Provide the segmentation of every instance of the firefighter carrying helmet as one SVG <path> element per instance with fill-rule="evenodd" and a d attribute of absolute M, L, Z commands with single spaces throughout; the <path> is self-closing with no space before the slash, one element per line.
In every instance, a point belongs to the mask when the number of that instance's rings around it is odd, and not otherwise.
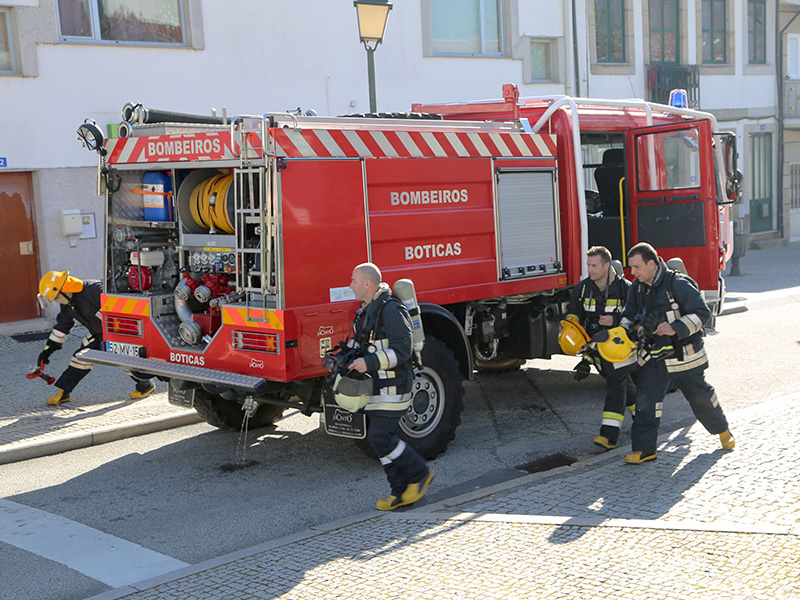
<path fill-rule="evenodd" d="M 622 327 L 615 327 L 613 328 L 599 332 L 592 337 L 592 342 L 596 344 L 597 349 L 603 359 L 612 363 L 619 363 L 629 359 L 636 349 L 636 345 L 630 339 L 626 330 Z"/>
<path fill-rule="evenodd" d="M 323 364 L 327 373 L 326 380 L 329 384 L 333 392 L 335 402 L 341 407 L 351 412 L 356 412 L 366 405 L 373 391 L 373 380 L 368 374 L 362 374 L 354 370 L 348 369 L 348 365 L 358 356 L 357 350 L 344 342 L 339 342 L 335 347 L 325 353 Z"/>
<path fill-rule="evenodd" d="M 577 355 L 582 349 L 585 344 L 589 341 L 589 337 L 584 328 L 572 317 L 561 321 L 561 326 L 558 339 L 561 349 L 565 354 L 573 356 Z"/>
<path fill-rule="evenodd" d="M 372 393 L 373 386 L 372 378 L 367 374 L 361 374 L 355 371 L 352 371 L 345 375 L 337 373 L 332 387 L 335 401 L 339 406 L 351 412 L 356 412 L 366 406 Z"/>
<path fill-rule="evenodd" d="M 82 280 L 69 275 L 69 271 L 52 271 L 45 274 L 40 281 L 39 288 L 39 293 L 40 303 L 42 298 L 51 301 L 55 300 L 59 292 L 68 293 L 73 293 L 82 291 L 84 285 Z"/>

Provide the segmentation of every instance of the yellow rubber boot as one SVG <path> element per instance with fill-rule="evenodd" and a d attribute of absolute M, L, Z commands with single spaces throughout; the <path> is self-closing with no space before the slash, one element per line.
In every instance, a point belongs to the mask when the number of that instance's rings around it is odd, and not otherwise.
<path fill-rule="evenodd" d="M 136 391 L 130 393 L 130 399 L 135 400 L 142 399 L 148 397 L 155 389 L 155 385 L 152 385 L 152 387 L 144 392 Z"/>
<path fill-rule="evenodd" d="M 425 495 L 426 491 L 434 476 L 433 470 L 429 469 L 427 474 L 424 479 L 416 483 L 409 484 L 406 489 L 402 494 L 401 498 L 404 504 L 409 504 L 414 503 L 420 499 Z"/>
<path fill-rule="evenodd" d="M 649 455 L 643 456 L 641 451 L 638 451 L 627 454 L 624 458 L 624 462 L 630 464 L 639 464 L 656 459 L 657 455 L 658 454 L 654 453 Z"/>
<path fill-rule="evenodd" d="M 404 502 L 401 497 L 398 497 L 394 495 L 391 495 L 386 498 L 379 499 L 376 504 L 376 508 L 379 510 L 386 511 L 394 510 L 396 508 L 410 504 L 412 502 Z"/>
<path fill-rule="evenodd" d="M 593 443 L 606 449 L 609 450 L 616 448 L 616 443 L 612 442 L 605 436 L 598 435 L 594 438 Z"/>
<path fill-rule="evenodd" d="M 722 447 L 725 450 L 733 450 L 736 443 L 735 439 L 729 430 L 727 430 L 719 435 Z"/>
<path fill-rule="evenodd" d="M 46 401 L 48 405 L 57 406 L 67 402 L 70 400 L 70 393 L 65 393 L 63 389 L 58 389 L 58 392 L 52 396 L 47 398 Z"/>

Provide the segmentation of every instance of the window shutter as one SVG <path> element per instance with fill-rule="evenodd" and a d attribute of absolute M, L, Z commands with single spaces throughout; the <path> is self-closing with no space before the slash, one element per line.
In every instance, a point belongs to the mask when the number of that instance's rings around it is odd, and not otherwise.
<path fill-rule="evenodd" d="M 791 34 L 787 36 L 787 76 L 791 78 L 800 78 L 800 35 L 795 35 Z"/>

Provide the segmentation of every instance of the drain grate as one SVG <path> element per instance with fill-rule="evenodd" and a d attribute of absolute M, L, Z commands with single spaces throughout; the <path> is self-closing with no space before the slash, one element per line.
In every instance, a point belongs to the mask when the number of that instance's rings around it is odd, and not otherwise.
<path fill-rule="evenodd" d="M 577 457 L 570 456 L 562 453 L 558 453 L 544 457 L 539 459 L 516 467 L 518 469 L 533 473 L 541 472 L 564 466 L 570 465 L 578 460 Z"/>
<path fill-rule="evenodd" d="M 20 343 L 25 343 L 35 341 L 42 341 L 48 339 L 51 331 L 43 331 L 45 332 L 40 332 L 20 334 L 15 334 L 10 336 L 11 338 Z"/>
<path fill-rule="evenodd" d="M 225 473 L 230 473 L 246 469 L 261 464 L 256 460 L 244 461 L 246 462 L 223 464 L 225 465 L 220 466 L 220 470 Z"/>

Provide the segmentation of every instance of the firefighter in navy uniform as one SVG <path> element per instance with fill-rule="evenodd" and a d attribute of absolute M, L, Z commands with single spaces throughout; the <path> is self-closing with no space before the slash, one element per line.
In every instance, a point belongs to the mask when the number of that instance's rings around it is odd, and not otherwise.
<path fill-rule="evenodd" d="M 350 286 L 356 297 L 362 304 L 354 323 L 354 343 L 360 355 L 347 367 L 362 373 L 368 373 L 373 379 L 372 394 L 364 408 L 368 417 L 367 440 L 380 459 L 391 488 L 390 496 L 377 501 L 376 507 L 380 510 L 390 510 L 413 503 L 423 497 L 433 477 L 433 472 L 419 454 L 398 437 L 397 430 L 401 418 L 408 408 L 412 398 L 411 392 L 414 376 L 412 362 L 412 325 L 408 312 L 401 302 L 392 295 L 388 284 L 381 282 L 381 272 L 373 263 L 364 263 L 354 268 Z"/>
<path fill-rule="evenodd" d="M 602 246 L 594 246 L 587 251 L 587 265 L 589 277 L 581 281 L 573 290 L 567 310 L 567 319 L 573 319 L 581 325 L 590 337 L 603 330 L 607 330 L 619 325 L 622 313 L 631 283 L 618 275 L 611 264 L 612 257 L 610 251 Z M 636 389 L 627 372 L 621 372 L 594 351 L 586 354 L 577 367 L 575 377 L 580 380 L 589 374 L 591 365 L 595 364 L 606 380 L 606 394 L 600 430 L 592 442 L 608 450 L 616 447 L 626 408 L 633 414 L 636 402 Z"/>
<path fill-rule="evenodd" d="M 61 349 L 76 320 L 89 330 L 71 359 L 67 368 L 54 384 L 59 390 L 45 401 L 49 404 L 55 406 L 68 402 L 72 391 L 77 385 L 93 368 L 92 364 L 82 361 L 76 354 L 86 348 L 98 350 L 102 349 L 103 335 L 102 321 L 100 317 L 102 282 L 93 280 L 83 280 L 70 275 L 68 271 L 50 271 L 41 279 L 39 289 L 39 301 L 43 308 L 48 300 L 61 304 L 56 323 L 44 348 L 36 360 L 40 367 L 49 363 L 49 359 L 53 352 Z M 145 375 L 128 373 L 136 383 L 136 390 L 129 395 L 131 399 L 147 398 L 154 390 L 156 385 Z"/>
<path fill-rule="evenodd" d="M 632 452 L 624 457 L 626 463 L 637 464 L 656 459 L 657 439 L 663 400 L 670 380 L 674 381 L 688 401 L 696 417 L 709 433 L 719 435 L 723 450 L 733 450 L 736 441 L 729 430 L 728 423 L 713 387 L 706 381 L 704 372 L 709 363 L 703 343 L 703 327 L 710 317 L 710 311 L 693 280 L 687 276 L 669 269 L 652 246 L 646 243 L 638 243 L 628 252 L 629 264 L 635 278 L 630 291 L 622 317 L 621 325 L 633 333 L 632 338 L 639 340 L 636 415 L 632 430 Z"/>

